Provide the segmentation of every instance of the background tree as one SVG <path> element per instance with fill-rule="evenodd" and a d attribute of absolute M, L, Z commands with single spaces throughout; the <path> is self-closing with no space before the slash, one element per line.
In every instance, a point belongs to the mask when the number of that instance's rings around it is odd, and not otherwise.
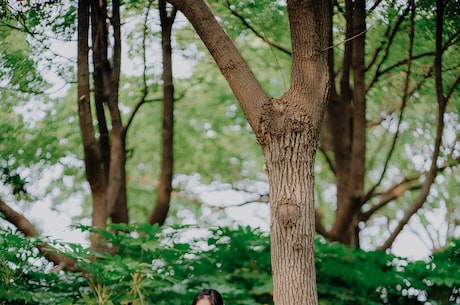
<path fill-rule="evenodd" d="M 2 114 L 1 125 L 2 135 L 0 159 L 0 180 L 5 186 L 2 190 L 2 212 L 6 219 L 26 232 L 35 232 L 32 223 L 20 217 L 9 218 L 8 215 L 23 216 L 18 213 L 7 213 L 14 210 L 6 203 L 17 200 L 22 208 L 28 209 L 28 202 L 40 199 L 45 201 L 51 197 L 66 201 L 60 195 L 66 192 L 78 193 L 79 188 L 70 186 L 74 183 L 65 183 L 55 175 L 59 168 L 68 179 L 63 180 L 77 182 L 79 172 L 76 160 L 76 156 L 72 150 L 79 143 L 72 133 L 74 116 L 64 117 L 59 110 L 65 107 L 62 103 L 53 104 L 52 98 L 48 96 L 54 93 L 49 82 L 45 77 L 46 72 L 53 71 L 65 78 L 68 71 L 61 64 L 68 61 L 50 50 L 48 39 L 42 35 L 45 27 L 40 21 L 46 19 L 55 24 L 56 31 L 65 37 L 69 28 L 56 21 L 56 15 L 68 19 L 69 13 L 61 8 L 54 10 L 45 2 L 43 6 L 31 5 L 30 10 L 22 10 L 13 3 L 2 2 L 0 6 L 0 19 L 2 51 L 1 56 L 0 76 L 2 85 L 0 90 Z M 40 54 L 55 58 L 52 66 L 49 61 L 40 61 Z M 62 127 L 62 121 L 69 123 Z M 54 190 L 59 185 L 60 191 Z M 52 185 L 49 180 L 57 184 Z M 32 187 L 36 191 L 29 191 Z"/>
<path fill-rule="evenodd" d="M 145 102 L 148 92 L 146 77 L 144 70 L 143 93 L 126 125 L 123 126 L 119 103 L 120 74 L 121 64 L 121 28 L 120 5 L 119 1 L 112 1 L 111 9 L 107 9 L 107 2 L 93 2 L 79 1 L 78 71 L 80 124 L 81 128 L 85 155 L 86 175 L 91 188 L 93 205 L 92 223 L 95 228 L 105 228 L 108 216 L 115 223 L 128 222 L 128 210 L 126 184 L 126 160 L 127 156 L 126 141 L 127 131 L 137 111 Z M 162 169 L 156 206 L 148 220 L 152 223 L 163 223 L 168 211 L 171 189 L 173 160 L 172 147 L 174 90 L 172 80 L 171 49 L 170 43 L 171 30 L 175 15 L 174 9 L 169 16 L 165 3 L 161 2 L 159 8 L 162 33 L 163 67 L 163 93 L 164 97 Z M 89 78 L 89 70 L 93 70 L 94 90 L 94 99 L 99 137 L 97 137 L 94 131 L 90 100 L 92 95 Z M 89 62 L 88 58 L 90 41 L 92 42 L 91 50 L 93 69 L 89 69 Z M 152 2 L 147 2 L 145 17 L 148 18 Z M 100 240 L 96 239 L 92 241 L 95 248 L 99 246 Z M 92 35 L 90 39 L 87 35 L 89 28 Z M 145 54 L 145 29 L 143 46 Z M 110 123 L 107 122 L 106 115 L 110 116 Z M 107 32 L 107 26 L 112 30 Z M 144 54 L 144 63 L 146 59 Z"/>
<path fill-rule="evenodd" d="M 443 198 L 447 192 L 431 191 L 434 184 L 437 190 L 444 189 L 443 183 L 454 187 L 456 182 L 453 173 L 458 171 L 458 152 L 455 148 L 459 132 L 443 129 L 437 132 L 443 135 L 443 142 L 436 142 L 434 130 L 438 129 L 431 122 L 443 120 L 458 123 L 458 98 L 454 93 L 458 91 L 458 67 L 457 48 L 458 34 L 457 19 L 451 18 L 449 14 L 444 16 L 444 30 L 436 34 L 435 16 L 430 13 L 437 9 L 434 2 L 413 3 L 377 2 L 372 6 L 365 6 L 364 2 L 340 1 L 335 3 L 331 16 L 333 24 L 329 52 L 332 90 L 322 130 L 320 149 L 322 154 L 318 156 L 316 191 L 317 199 L 316 230 L 328 239 L 359 247 L 363 239 L 366 247 L 377 247 L 388 248 L 411 217 L 424 206 L 429 210 L 442 210 L 445 205 L 455 209 L 456 198 Z M 282 75 L 284 58 L 291 55 L 287 40 L 282 16 L 283 8 L 269 3 L 259 3 L 251 9 L 240 3 L 229 1 L 216 1 L 215 7 L 219 12 L 226 30 L 242 40 L 241 36 L 246 37 L 243 45 L 250 45 L 249 41 L 255 37 L 266 44 L 264 56 L 273 59 L 258 66 L 256 71 L 262 67 L 278 65 Z M 435 38 L 438 34 L 444 37 L 441 52 L 444 59 L 441 71 L 444 80 L 444 93 L 451 102 L 447 104 L 446 113 L 434 118 L 432 114 L 438 111 L 434 70 L 435 54 Z M 432 170 L 435 176 L 442 174 L 442 184 L 424 177 L 431 176 L 428 164 L 438 163 L 437 168 Z M 449 2 L 447 11 L 452 12 L 459 8 L 455 2 Z M 425 148 L 438 145 L 442 148 L 436 157 L 432 153 L 437 151 Z M 403 208 L 408 212 L 403 221 L 397 215 Z M 406 50 L 406 56 L 401 59 L 401 49 Z M 258 54 L 254 51 L 249 56 L 253 58 Z M 424 223 L 423 213 L 418 213 Z M 278 76 L 278 82 L 282 84 L 282 78 Z"/>
<path fill-rule="evenodd" d="M 81 129 L 85 154 L 86 172 L 92 195 L 92 222 L 95 227 L 104 227 L 109 217 L 112 222 L 128 222 L 128 214 L 126 182 L 126 133 L 140 107 L 149 101 L 147 79 L 145 68 L 143 75 L 143 91 L 134 105 L 130 105 L 133 110 L 126 125 L 122 125 L 122 114 L 120 110 L 123 106 L 119 102 L 121 31 L 119 3 L 110 1 L 112 7 L 108 8 L 106 3 L 90 2 L 82 2 L 81 13 L 79 48 L 83 51 L 79 54 L 79 69 L 80 73 L 79 88 L 81 94 L 86 98 L 79 101 Z M 53 3 L 44 3 L 46 10 L 32 4 L 20 4 L 19 6 L 5 7 L 2 23 L 13 34 L 23 36 L 29 35 L 37 38 L 40 45 L 45 43 L 47 33 L 68 34 L 66 29 L 75 26 L 76 8 L 72 3 L 67 3 L 67 13 L 53 15 Z M 167 99 L 165 110 L 164 139 L 165 161 L 160 186 L 159 206 L 169 205 L 169 195 L 171 191 L 172 169 L 172 138 L 173 89 L 172 84 L 171 52 L 166 42 L 170 38 L 172 24 L 174 20 L 174 11 L 169 17 L 164 4 L 162 14 L 165 56 L 164 61 L 165 80 L 164 95 Z M 24 79 L 18 75 L 26 76 L 21 67 L 15 63 L 24 61 L 5 54 L 5 70 L 9 64 L 15 69 L 7 69 L 13 73 L 3 77 L 12 79 L 11 85 L 16 86 L 20 80 L 22 85 L 16 89 L 24 91 L 25 85 Z M 22 180 L 11 165 L 2 169 L 2 178 L 15 183 L 9 183 L 19 192 L 24 191 Z M 144 56 L 146 51 L 145 38 L 147 31 L 147 20 L 151 18 L 153 1 L 148 1 L 144 10 L 145 16 L 143 27 L 144 42 L 142 47 Z M 29 76 L 29 90 L 34 90 L 43 84 L 41 77 L 37 72 L 36 76 Z M 29 66 L 29 73 L 36 73 L 31 67 L 30 62 L 41 63 L 37 58 L 29 58 L 24 67 Z M 163 208 L 153 213 L 156 217 L 165 218 L 168 210 Z M 50 143 L 61 143 L 53 138 L 58 134 L 53 134 Z M 100 242 L 95 239 L 93 246 L 98 247 Z M 23 232 L 31 232 L 36 230 L 32 227 Z M 50 18 L 50 23 L 44 23 L 45 17 Z M 105 31 L 108 24 L 112 31 Z M 27 52 L 17 53 L 26 56 Z M 58 109 L 56 105 L 50 112 Z M 1 158 L 7 162 L 9 157 Z M 9 35 L 4 36 L 6 42 Z M 37 89 L 35 93 L 43 93 Z M 47 44 L 45 50 L 50 49 Z M 62 127 L 55 130 L 64 130 Z M 91 39 L 87 34 L 89 30 Z M 25 145 L 20 146 L 25 149 Z"/>
<path fill-rule="evenodd" d="M 418 31 L 422 30 L 423 22 L 416 18 L 416 14 L 424 15 L 426 7 L 422 5 L 418 9 L 413 1 L 393 6 L 400 13 L 395 22 L 388 20 L 384 38 L 380 38 L 381 45 L 374 46 L 372 41 L 367 42 L 368 31 L 367 20 L 378 23 L 379 14 L 373 14 L 378 5 L 366 10 L 364 2 L 345 1 L 343 15 L 346 24 L 343 53 L 334 57 L 331 49 L 331 60 L 339 58 L 342 62 L 340 68 L 332 73 L 334 79 L 328 111 L 323 132 L 322 148 L 336 178 L 337 192 L 337 209 L 334 223 L 329 231 L 319 225 L 318 230 L 331 240 L 337 240 L 349 245 L 359 246 L 360 223 L 366 223 L 372 216 L 391 202 L 404 194 L 404 190 L 420 190 L 419 194 L 408 201 L 414 201 L 407 206 L 405 215 L 382 246 L 383 249 L 389 248 L 396 237 L 411 217 L 425 202 L 437 173 L 447 165 L 439 163 L 441 142 L 444 130 L 443 124 L 446 108 L 440 100 L 450 99 L 451 93 L 458 84 L 458 77 L 448 78 L 450 83 L 440 96 L 433 97 L 439 105 L 437 118 L 436 135 L 433 139 L 430 169 L 414 174 L 402 171 L 396 179 L 388 179 L 388 186 L 382 183 L 393 160 L 398 138 L 403 132 L 402 126 L 407 109 L 418 89 L 428 83 L 427 78 L 432 77 L 428 85 L 435 89 L 443 72 L 447 78 L 450 68 L 437 67 L 439 75 L 424 72 L 419 69 L 421 63 L 417 62 L 417 58 L 423 58 L 423 62 L 427 62 L 427 57 L 433 60 L 432 64 L 427 63 L 429 71 L 440 63 L 444 53 L 449 51 L 450 42 L 440 47 L 435 41 L 443 41 L 442 23 L 436 23 L 431 48 L 432 52 L 423 54 L 415 45 Z M 367 110 L 368 101 L 373 95 L 376 83 L 388 69 L 397 69 L 404 72 L 400 81 L 394 80 L 395 84 L 401 84 L 398 104 L 391 107 L 399 110 L 399 115 L 394 111 L 382 117 L 382 123 L 390 117 L 394 118 L 393 128 L 395 129 L 386 148 L 382 163 L 374 164 L 372 155 L 366 157 L 367 147 L 366 135 L 369 124 L 369 117 L 374 117 L 373 113 Z M 391 55 L 394 39 L 402 39 L 406 45 L 407 54 L 402 61 L 396 61 Z M 443 18 L 443 3 L 427 5 L 437 11 L 436 18 Z M 445 40 L 450 41 L 459 34 L 455 32 Z M 376 171 L 380 173 L 369 177 L 367 183 L 365 177 Z M 388 139 L 388 132 L 382 132 L 381 136 Z M 379 83 L 382 88 L 389 79 Z M 339 16 L 342 9 L 338 6 Z"/>
<path fill-rule="evenodd" d="M 163 117 L 162 140 L 162 155 L 160 181 L 158 187 L 156 204 L 149 217 L 150 224 L 158 224 L 163 225 L 167 216 L 171 197 L 173 173 L 174 155 L 173 145 L 174 105 L 174 91 L 172 61 L 172 51 L 171 40 L 172 28 L 177 11 L 174 7 L 169 13 L 165 0 L 159 0 L 159 9 L 161 28 L 161 41 L 162 51 L 163 73 Z"/>

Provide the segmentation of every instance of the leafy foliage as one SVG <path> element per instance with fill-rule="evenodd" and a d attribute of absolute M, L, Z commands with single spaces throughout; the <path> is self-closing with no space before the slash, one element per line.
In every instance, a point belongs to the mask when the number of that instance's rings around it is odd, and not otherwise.
<path fill-rule="evenodd" d="M 269 236 L 260 230 L 241 227 L 233 228 L 221 227 L 208 230 L 191 227 L 162 228 L 145 224 L 125 225 L 112 225 L 109 231 L 96 231 L 104 236 L 108 247 L 117 250 L 117 254 L 96 254 L 84 245 L 60 243 L 53 243 L 73 259 L 82 272 L 75 273 L 64 271 L 53 272 L 52 266 L 44 260 L 35 247 L 41 241 L 26 238 L 9 230 L 0 230 L 0 243 L 4 250 L 0 254 L 0 304 L 46 304 L 50 303 L 69 304 L 189 304 L 197 291 L 205 287 L 212 287 L 222 292 L 227 304 L 272 304 L 270 262 Z M 411 261 L 376 251 L 369 252 L 348 248 L 336 243 L 327 243 L 317 239 L 316 244 L 316 257 L 317 279 L 320 304 L 459 304 L 460 271 L 460 241 L 456 240 L 441 252 L 435 254 L 427 261 Z M 86 232 L 89 227 L 79 226 Z"/>
<path fill-rule="evenodd" d="M 35 246 L 40 242 L 39 240 L 26 238 L 10 230 L 1 229 L 0 234 L 0 243 L 2 250 L 0 254 L 0 304 L 45 304 L 49 303 L 70 304 L 79 295 L 78 288 L 80 275 L 76 274 L 59 272 L 49 272 L 50 264 L 44 259 Z"/>

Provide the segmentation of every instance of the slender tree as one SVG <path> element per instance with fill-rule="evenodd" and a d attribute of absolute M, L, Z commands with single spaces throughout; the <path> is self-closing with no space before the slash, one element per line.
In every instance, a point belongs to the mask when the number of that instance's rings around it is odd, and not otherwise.
<path fill-rule="evenodd" d="M 444 129 L 443 123 L 447 100 L 451 98 L 452 93 L 439 93 L 440 85 L 444 69 L 440 63 L 444 53 L 452 46 L 452 40 L 458 41 L 458 29 L 443 41 L 442 23 L 444 2 L 432 6 L 437 14 L 435 38 L 436 42 L 430 49 L 436 51 L 423 53 L 416 50 L 416 39 L 421 26 L 416 13 L 422 14 L 421 9 L 411 0 L 401 4 L 401 13 L 394 22 L 388 22 L 381 44 L 373 45 L 367 38 L 368 27 L 366 21 L 382 3 L 377 1 L 373 7 L 366 8 L 365 1 L 344 0 L 344 12 L 337 8 L 339 17 L 343 15 L 346 25 L 343 52 L 338 57 L 339 51 L 330 47 L 331 93 L 322 131 L 321 150 L 328 161 L 336 180 L 337 196 L 335 218 L 331 228 L 327 230 L 318 214 L 316 225 L 317 231 L 330 240 L 337 241 L 351 246 L 360 247 L 359 234 L 361 230 L 360 224 L 365 224 L 375 215 L 383 210 L 390 203 L 404 195 L 406 191 L 419 191 L 405 209 L 403 218 L 398 220 L 393 230 L 389 232 L 387 240 L 382 241 L 381 249 L 389 249 L 410 218 L 424 205 L 438 173 L 448 167 L 458 165 L 458 160 L 442 164 L 438 162 Z M 415 173 L 406 169 L 401 169 L 400 180 L 388 178 L 388 171 L 393 161 L 398 142 L 403 132 L 403 127 L 410 100 L 416 95 L 418 90 L 434 76 L 436 97 L 438 113 L 435 129 L 437 134 L 433 138 L 433 149 L 430 159 L 431 166 L 428 170 Z M 402 70 L 401 75 L 399 99 L 393 111 L 383 115 L 379 123 L 389 117 L 394 116 L 396 129 L 395 133 L 383 132 L 385 140 L 381 143 L 388 143 L 382 162 L 374 162 L 375 155 L 367 156 L 369 139 L 367 135 L 372 124 L 369 120 L 370 112 L 366 110 L 369 102 L 377 103 L 375 100 L 369 101 L 370 94 L 380 79 L 393 77 L 396 69 Z M 402 59 L 397 56 L 395 64 L 392 54 L 398 46 L 394 44 L 398 36 L 407 36 L 402 42 L 405 46 Z M 458 77 L 450 78 L 451 84 L 444 84 L 448 92 L 453 92 L 458 83 Z M 340 57 L 342 61 L 337 70 L 333 70 L 334 61 Z M 380 174 L 369 173 L 376 166 Z M 427 66 L 424 72 L 416 69 L 421 66 Z M 433 58 L 433 63 L 419 63 Z M 379 86 L 387 86 L 383 80 Z M 377 175 L 377 179 L 369 177 Z"/>
<path fill-rule="evenodd" d="M 78 40 L 78 88 L 80 123 L 85 156 L 86 176 L 91 188 L 93 209 L 92 226 L 96 228 L 104 228 L 109 218 L 116 223 L 129 221 L 126 182 L 126 163 L 127 159 L 126 136 L 136 113 L 145 102 L 148 93 L 145 66 L 143 80 L 144 89 L 126 125 L 123 126 L 119 103 L 120 72 L 121 66 L 121 35 L 120 4 L 118 0 L 111 1 L 111 7 L 104 1 L 79 1 Z M 164 99 L 162 169 L 158 191 L 157 203 L 149 218 L 149 222 L 162 224 L 168 212 L 171 191 L 173 160 L 172 148 L 174 91 L 172 78 L 171 41 L 171 33 L 176 11 L 174 7 L 169 14 L 165 2 L 161 0 L 159 8 L 162 33 L 163 65 L 163 101 Z M 143 50 L 145 60 L 146 21 L 152 8 L 152 1 L 147 1 L 145 10 Z M 92 241 L 93 248 L 99 250 L 100 240 L 95 235 Z M 93 123 L 95 116 L 98 130 L 96 134 Z M 89 86 L 91 75 L 93 80 L 93 87 Z M 91 70 L 89 58 L 90 52 L 92 56 Z M 95 107 L 90 107 L 92 99 Z M 91 114 L 94 108 L 96 115 Z"/>
<path fill-rule="evenodd" d="M 159 0 L 159 10 L 161 26 L 162 55 L 163 69 L 163 115 L 162 138 L 162 155 L 160 181 L 157 190 L 157 195 L 156 204 L 149 217 L 149 222 L 153 224 L 156 223 L 162 225 L 167 217 L 171 197 L 174 159 L 173 148 L 174 104 L 174 89 L 172 67 L 172 55 L 171 38 L 172 28 L 177 11 L 174 7 L 168 15 L 168 12 L 166 0 Z"/>

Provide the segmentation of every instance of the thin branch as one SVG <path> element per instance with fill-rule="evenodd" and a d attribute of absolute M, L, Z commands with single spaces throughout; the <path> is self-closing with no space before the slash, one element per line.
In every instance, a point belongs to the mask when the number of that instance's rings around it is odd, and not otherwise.
<path fill-rule="evenodd" d="M 402 108 L 402 102 L 400 102 L 392 107 L 392 108 L 385 113 L 380 116 L 379 118 L 372 121 L 368 121 L 366 127 L 374 127 L 380 125 L 382 122 L 386 117 L 391 115 Z M 415 85 L 408 94 L 408 96 L 413 96 L 421 87 L 427 80 L 428 78 L 432 76 L 432 68 L 431 66 L 426 69 L 424 74 L 422 80 L 415 84 Z"/>
<path fill-rule="evenodd" d="M 282 52 L 288 55 L 291 55 L 291 51 L 276 43 L 270 40 L 265 36 L 267 35 L 263 35 L 256 30 L 253 26 L 248 23 L 244 17 L 235 10 L 231 8 L 230 2 L 227 0 L 226 2 L 226 6 L 231 13 L 233 15 L 239 19 L 247 29 L 248 29 L 256 35 L 256 36 L 269 45 Z"/>
<path fill-rule="evenodd" d="M 389 57 L 390 49 L 396 35 L 399 31 L 401 25 L 407 15 L 410 11 L 412 5 L 408 5 L 404 12 L 399 17 L 393 30 L 390 33 L 390 24 L 384 36 L 388 36 L 388 40 L 385 48 L 384 53 L 380 61 L 377 65 L 376 71 L 372 79 L 368 85 L 367 90 L 369 90 L 377 80 L 381 73 L 379 73 L 380 69 L 385 61 Z M 376 61 L 378 55 L 383 48 L 383 41 L 381 45 L 374 51 L 374 55 L 367 67 L 367 71 Z"/>
<path fill-rule="evenodd" d="M 366 221 L 382 208 L 392 201 L 400 197 L 406 191 L 410 191 L 419 190 L 424 186 L 421 184 L 415 184 L 409 185 L 410 183 L 415 181 L 419 179 L 422 175 L 420 172 L 411 176 L 403 178 L 399 183 L 394 184 L 384 191 L 380 192 L 369 193 L 366 195 L 365 202 L 375 197 L 380 197 L 378 203 L 373 206 L 367 211 L 362 214 L 360 219 L 363 221 Z M 460 164 L 460 155 L 456 158 L 452 158 L 451 160 L 444 162 L 441 166 L 437 167 L 437 173 L 443 172 L 445 169 L 452 168 Z"/>
<path fill-rule="evenodd" d="M 437 162 L 440 150 L 444 128 L 444 116 L 448 100 L 446 98 L 443 93 L 442 76 L 442 57 L 443 51 L 442 44 L 443 22 L 443 11 L 444 7 L 443 0 L 436 0 L 436 47 L 434 65 L 436 94 L 438 106 L 438 115 L 436 131 L 436 137 L 434 143 L 434 147 L 431 159 L 431 166 L 425 176 L 425 180 L 421 188 L 421 191 L 419 195 L 400 220 L 395 228 L 388 238 L 380 248 L 381 250 L 385 250 L 391 247 L 396 238 L 410 219 L 422 206 L 428 196 L 430 190 L 438 171 Z"/>
<path fill-rule="evenodd" d="M 427 242 L 425 238 L 422 238 L 421 233 L 419 230 L 414 230 L 411 228 L 408 229 L 413 233 L 411 234 L 413 234 L 418 237 L 418 238 L 426 248 L 431 250 L 432 253 L 435 249 L 434 240 L 431 235 L 430 230 L 424 226 L 423 227 L 426 233 L 429 237 L 431 242 L 431 245 Z M 417 214 L 416 214 L 413 216 L 418 216 L 419 218 L 421 217 Z"/>
<path fill-rule="evenodd" d="M 143 67 L 142 80 L 143 84 L 142 93 L 136 105 L 134 110 L 131 114 L 126 125 L 123 129 L 124 136 L 129 128 L 137 112 L 144 103 L 146 102 L 145 99 L 148 94 L 147 75 L 147 69 L 146 46 L 146 41 L 148 33 L 148 18 L 153 1 L 149 1 L 144 15 L 143 27 L 142 48 Z"/>
<path fill-rule="evenodd" d="M 421 188 L 421 184 L 409 185 L 413 181 L 420 179 L 421 174 L 418 174 L 411 177 L 404 178 L 402 181 L 392 186 L 385 191 L 380 193 L 376 193 L 371 197 L 379 196 L 379 202 L 371 207 L 368 211 L 362 213 L 361 218 L 362 221 L 366 221 L 373 215 L 378 211 L 387 205 L 387 204 L 403 195 L 405 191 L 409 191 L 418 190 Z"/>
<path fill-rule="evenodd" d="M 383 0 L 378 0 L 371 6 L 373 7 L 370 7 L 369 11 L 374 11 L 380 4 Z"/>
<path fill-rule="evenodd" d="M 457 74 L 456 78 L 449 89 L 448 93 L 446 95 L 446 99 L 450 99 L 450 98 L 455 91 L 456 91 L 458 86 L 460 82 L 460 73 L 458 74 Z"/>
<path fill-rule="evenodd" d="M 319 234 L 326 238 L 328 237 L 328 233 L 329 233 L 323 225 L 322 223 L 322 219 L 321 214 L 317 211 L 319 210 L 315 209 L 315 231 Z"/>
<path fill-rule="evenodd" d="M 324 157 L 326 161 L 329 166 L 330 169 L 335 176 L 336 174 L 336 167 L 335 163 L 332 158 L 328 155 L 327 151 L 325 150 L 323 146 L 319 146 L 319 150 Z"/>
<path fill-rule="evenodd" d="M 370 82 L 368 86 L 368 90 L 370 89 L 372 85 L 376 82 L 378 77 L 387 73 L 394 69 L 406 64 L 410 60 L 406 58 L 395 63 L 380 71 L 376 71 L 376 74 L 374 75 L 374 79 Z M 444 52 L 445 51 L 450 47 L 457 44 L 460 37 L 460 30 L 456 31 L 453 35 L 449 37 L 442 47 L 442 51 Z M 435 52 L 426 52 L 418 54 L 412 57 L 411 60 L 414 60 L 422 58 L 431 56 L 435 56 Z"/>
<path fill-rule="evenodd" d="M 457 29 L 457 30 L 453 35 L 448 38 L 443 47 L 443 51 L 444 51 L 448 48 L 454 45 L 457 45 L 460 39 L 460 29 Z"/>
<path fill-rule="evenodd" d="M 370 190 L 368 193 L 373 193 L 376 188 L 380 185 L 383 180 L 389 165 L 390 161 L 395 149 L 396 145 L 400 132 L 404 116 L 404 111 L 406 107 L 407 102 L 410 96 L 409 93 L 409 85 L 411 74 L 412 62 L 411 60 L 413 52 L 414 37 L 415 25 L 414 27 L 415 19 L 415 5 L 412 0 L 409 6 L 411 12 L 410 17 L 410 23 L 409 42 L 408 55 L 407 70 L 406 77 L 404 82 L 403 93 L 401 104 L 401 109 L 399 115 L 396 131 L 393 138 L 390 148 L 386 157 L 382 172 L 379 179 Z"/>
<path fill-rule="evenodd" d="M 327 50 L 332 49 L 340 45 L 344 44 L 353 40 L 361 36 L 366 34 L 373 26 L 372 26 L 367 29 L 361 32 L 354 35 L 353 36 L 343 40 L 337 43 L 327 47 L 322 50 L 322 51 L 326 51 Z"/>
<path fill-rule="evenodd" d="M 403 59 L 389 66 L 385 69 L 380 71 L 381 72 L 377 72 L 376 77 L 378 77 L 389 72 L 390 71 L 401 66 L 405 64 L 410 60 L 408 59 Z M 433 56 L 435 55 L 435 52 L 427 52 L 423 53 L 413 56 L 411 60 L 414 60 L 419 59 L 424 57 Z M 370 84 L 376 81 L 376 79 L 370 83 Z"/>

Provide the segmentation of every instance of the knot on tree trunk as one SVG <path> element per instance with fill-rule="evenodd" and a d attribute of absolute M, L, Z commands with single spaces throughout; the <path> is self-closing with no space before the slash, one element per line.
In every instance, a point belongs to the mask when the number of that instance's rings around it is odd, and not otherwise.
<path fill-rule="evenodd" d="M 280 200 L 277 210 L 278 210 L 278 218 L 282 226 L 287 228 L 288 227 L 293 227 L 297 222 L 300 218 L 300 205 L 293 200 L 289 198 L 285 198 Z"/>
<path fill-rule="evenodd" d="M 258 134 L 261 135 L 262 140 L 262 144 L 267 142 L 268 138 L 277 137 L 277 138 L 294 133 L 301 133 L 308 129 L 308 127 L 311 123 L 302 109 L 298 108 L 292 107 L 292 100 L 290 103 L 288 96 L 284 96 L 279 99 L 270 98 L 262 107 L 263 110 L 260 118 Z"/>

